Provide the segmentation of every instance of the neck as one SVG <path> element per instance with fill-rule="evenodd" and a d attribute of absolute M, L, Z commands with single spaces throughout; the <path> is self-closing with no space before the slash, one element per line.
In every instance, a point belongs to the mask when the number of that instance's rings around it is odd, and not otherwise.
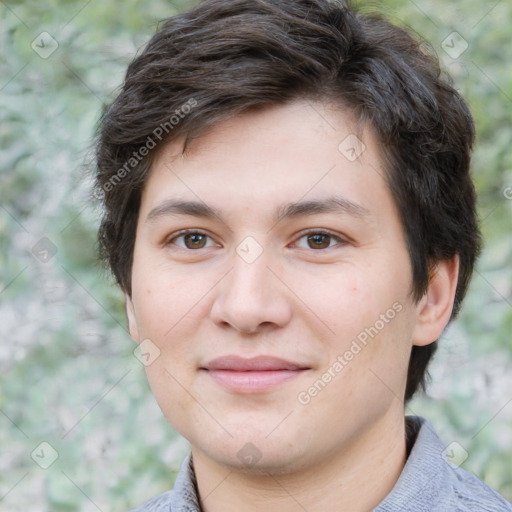
<path fill-rule="evenodd" d="M 349 510 L 355 512 L 369 512 L 379 504 L 392 489 L 399 477 L 406 459 L 405 423 L 402 410 L 400 417 L 385 418 L 339 452 L 332 452 L 327 459 L 311 465 L 299 472 L 291 473 L 276 472 L 263 474 L 251 474 L 240 472 L 233 468 L 218 464 L 202 452 L 193 448 L 192 454 L 202 512 L 235 512 L 239 510 L 246 512 L 295 512 L 301 509 L 310 512 L 333 512 L 341 510 Z"/>

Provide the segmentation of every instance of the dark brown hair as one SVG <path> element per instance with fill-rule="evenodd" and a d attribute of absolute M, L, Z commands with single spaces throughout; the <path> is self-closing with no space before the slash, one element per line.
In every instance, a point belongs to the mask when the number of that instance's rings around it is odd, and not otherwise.
<path fill-rule="evenodd" d="M 475 211 L 476 195 L 469 172 L 470 154 L 474 138 L 473 120 L 465 102 L 440 72 L 437 58 L 426 44 L 378 16 L 358 13 L 346 3 L 317 0 L 206 0 L 190 10 L 165 20 L 143 50 L 129 65 L 121 92 L 101 118 L 97 147 L 96 193 L 103 199 L 104 213 L 99 232 L 101 255 L 108 263 L 123 290 L 131 295 L 131 270 L 140 197 L 155 154 L 154 148 L 182 135 L 189 141 L 220 121 L 248 110 L 301 98 L 316 101 L 333 101 L 351 110 L 360 124 L 371 129 L 379 141 L 389 186 L 396 202 L 404 229 L 413 270 L 413 295 L 417 301 L 425 293 L 434 263 L 460 255 L 460 269 L 452 319 L 458 312 L 480 249 L 480 238 Z M 438 342 L 422 347 L 414 346 L 411 355 L 405 399 L 409 400 L 419 387 L 424 387 L 427 367 Z"/>

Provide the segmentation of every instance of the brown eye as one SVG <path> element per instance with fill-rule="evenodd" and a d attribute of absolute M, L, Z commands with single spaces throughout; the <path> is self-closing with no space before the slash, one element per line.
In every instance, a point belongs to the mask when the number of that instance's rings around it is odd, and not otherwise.
<path fill-rule="evenodd" d="M 207 239 L 206 235 L 199 233 L 192 233 L 184 235 L 184 240 L 185 246 L 189 249 L 199 249 L 205 247 Z"/>
<path fill-rule="evenodd" d="M 197 250 L 210 247 L 215 246 L 214 242 L 208 234 L 200 231 L 190 230 L 175 234 L 173 237 L 168 238 L 165 244 L 168 248 L 172 249 L 175 246 L 184 250 Z"/>
<path fill-rule="evenodd" d="M 319 233 L 314 233 L 316 234 L 311 234 L 307 236 L 308 246 L 313 249 L 324 249 L 330 246 L 331 236 L 327 234 Z"/>
<path fill-rule="evenodd" d="M 342 237 L 328 231 L 318 230 L 313 231 L 311 230 L 302 234 L 295 243 L 295 246 L 304 249 L 313 249 L 316 251 L 338 247 L 340 248 L 346 245 L 347 241 Z"/>

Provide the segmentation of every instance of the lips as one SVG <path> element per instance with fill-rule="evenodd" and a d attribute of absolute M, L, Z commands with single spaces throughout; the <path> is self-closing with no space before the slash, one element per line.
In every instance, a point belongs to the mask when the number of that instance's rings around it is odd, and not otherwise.
<path fill-rule="evenodd" d="M 209 362 L 205 367 L 208 370 L 222 370 L 242 372 L 251 371 L 269 371 L 288 370 L 292 371 L 306 368 L 302 365 L 279 358 L 268 356 L 261 356 L 248 359 L 232 355 L 234 356 L 226 356 L 215 359 Z"/>
<path fill-rule="evenodd" d="M 243 358 L 238 356 L 230 355 L 214 359 L 200 369 L 206 371 L 208 376 L 225 389 L 235 393 L 259 393 L 266 392 L 289 380 L 302 374 L 310 368 L 302 364 L 270 356 L 262 356 L 251 358 Z"/>

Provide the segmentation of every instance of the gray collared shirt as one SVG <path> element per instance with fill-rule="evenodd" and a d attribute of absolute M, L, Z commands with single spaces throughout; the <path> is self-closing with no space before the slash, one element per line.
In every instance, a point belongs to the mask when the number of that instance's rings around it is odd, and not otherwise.
<path fill-rule="evenodd" d="M 444 456 L 445 448 L 432 426 L 426 419 L 409 415 L 406 419 L 410 452 L 405 466 L 397 482 L 386 498 L 372 512 L 512 512 L 512 505 L 497 493 L 469 472 L 448 462 Z M 154 498 L 131 512 L 202 512 L 197 499 L 196 481 L 190 452 L 182 464 L 175 483 L 174 489 Z"/>

